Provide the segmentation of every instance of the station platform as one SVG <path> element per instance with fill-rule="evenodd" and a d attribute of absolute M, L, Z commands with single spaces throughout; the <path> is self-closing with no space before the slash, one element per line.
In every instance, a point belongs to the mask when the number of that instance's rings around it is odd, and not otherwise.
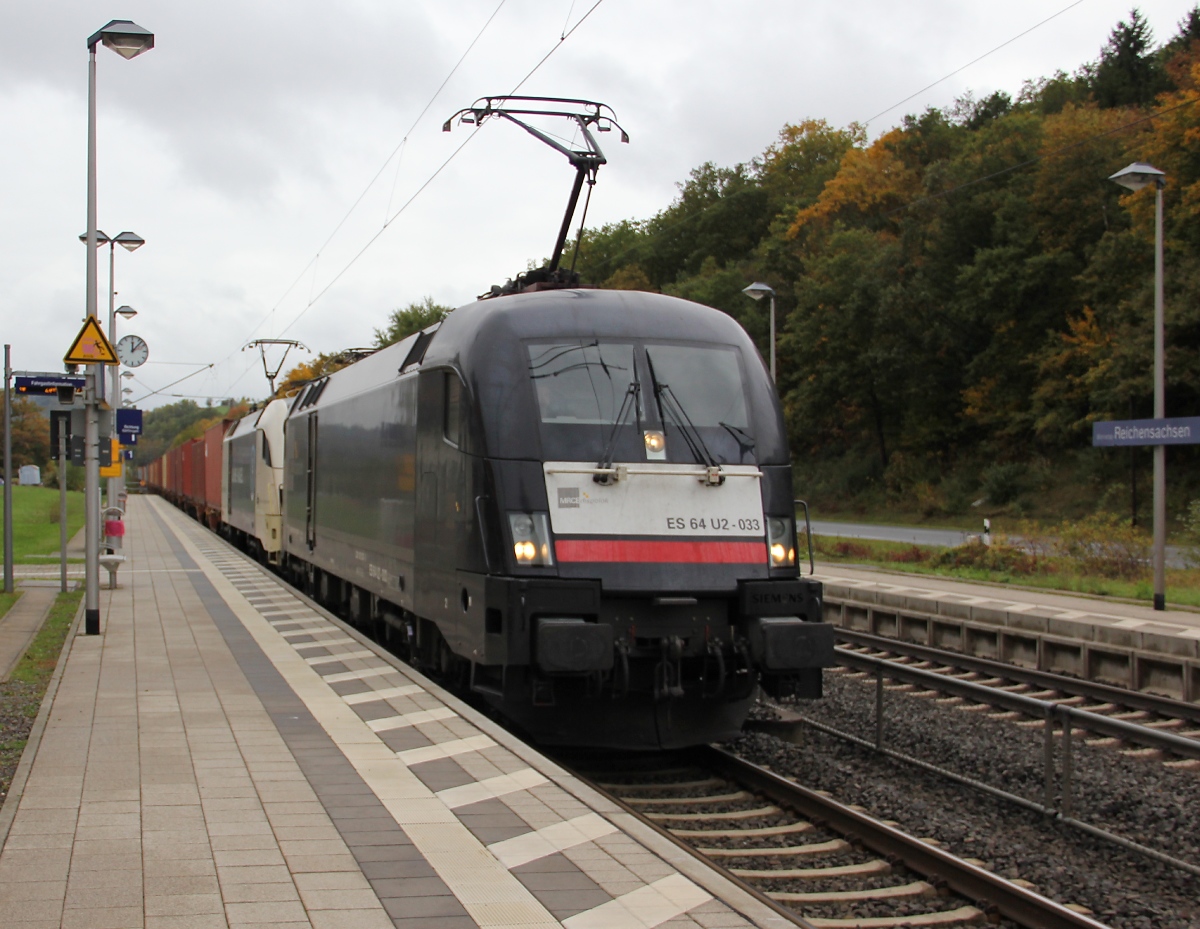
<path fill-rule="evenodd" d="M 76 622 L 0 819 L 0 922 L 9 929 L 211 929 L 226 927 L 348 929 L 566 926 L 570 929 L 686 929 L 786 925 L 775 911 L 578 781 L 564 770 L 319 608 L 158 497 L 130 497 L 125 555 L 116 590 L 101 590 L 101 636 L 85 636 Z"/>
<path fill-rule="evenodd" d="M 1049 591 L 863 568 L 819 565 L 815 577 L 824 583 L 825 620 L 849 629 L 1016 663 L 1200 703 L 1200 610 L 1170 605 L 1160 612 L 1148 605 Z"/>

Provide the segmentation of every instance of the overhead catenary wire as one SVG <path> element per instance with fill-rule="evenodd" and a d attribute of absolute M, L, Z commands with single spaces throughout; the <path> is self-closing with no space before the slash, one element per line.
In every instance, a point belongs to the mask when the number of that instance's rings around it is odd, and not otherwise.
<path fill-rule="evenodd" d="M 145 394 L 132 402 L 139 403 L 148 398 L 162 393 L 172 387 L 197 375 L 214 368 L 217 363 L 208 363 L 196 370 L 168 384 L 163 387 Z"/>
<path fill-rule="evenodd" d="M 254 326 L 240 342 L 248 341 L 274 314 L 304 277 L 312 270 L 313 280 L 310 289 L 310 305 L 312 301 L 311 295 L 316 283 L 316 270 L 321 254 L 330 244 L 398 153 L 403 149 L 409 137 L 437 99 L 504 6 L 508 0 L 501 0 L 495 8 L 413 121 L 401 140 L 389 154 L 340 220 L 271 308 Z M 235 353 L 231 352 L 222 362 L 227 360 Z"/>
<path fill-rule="evenodd" d="M 361 248 L 281 331 L 280 335 L 285 334 L 339 281 L 383 234 L 398 217 L 405 212 L 408 208 L 457 156 L 475 136 L 474 131 L 455 149 L 405 202 Z M 521 88 L 605 0 L 595 0 L 595 2 L 573 27 L 564 33 L 555 44 L 513 88 L 507 96 L 515 95 Z"/>
<path fill-rule="evenodd" d="M 881 111 L 865 121 L 862 125 L 866 126 L 875 120 L 920 96 L 932 88 L 965 70 L 1043 26 L 1084 2 L 1084 0 L 1076 0 L 1062 9 L 972 60 Z"/>

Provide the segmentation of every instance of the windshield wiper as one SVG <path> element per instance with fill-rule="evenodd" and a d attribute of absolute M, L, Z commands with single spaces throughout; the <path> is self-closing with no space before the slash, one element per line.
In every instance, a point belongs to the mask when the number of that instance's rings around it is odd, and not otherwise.
<path fill-rule="evenodd" d="M 659 382 L 655 374 L 652 360 L 647 350 L 647 361 L 661 418 L 665 426 L 669 416 L 678 428 L 694 458 L 705 465 L 706 471 L 705 482 L 712 485 L 723 483 L 725 478 L 719 465 L 696 428 L 668 384 Z"/>
<path fill-rule="evenodd" d="M 625 420 L 631 404 L 636 411 L 640 394 L 640 384 L 635 376 L 629 385 L 625 394 L 622 405 L 614 422 L 601 458 L 596 466 L 598 470 L 602 469 L 608 471 L 612 471 L 618 433 Z M 609 473 L 601 474 L 593 474 L 594 482 L 607 485 L 614 482 L 614 475 Z"/>
<path fill-rule="evenodd" d="M 744 430 L 722 421 L 718 424 L 732 435 L 737 443 L 739 451 L 739 460 L 743 460 L 746 454 L 754 451 L 755 447 L 755 441 L 751 435 Z"/>

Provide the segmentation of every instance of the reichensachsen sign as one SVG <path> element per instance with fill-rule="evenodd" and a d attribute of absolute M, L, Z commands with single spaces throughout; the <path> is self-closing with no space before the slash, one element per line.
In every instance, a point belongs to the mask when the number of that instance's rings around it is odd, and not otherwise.
<path fill-rule="evenodd" d="M 1093 423 L 1093 446 L 1142 446 L 1165 445 L 1200 444 L 1200 417 L 1175 418 L 1098 422 Z"/>

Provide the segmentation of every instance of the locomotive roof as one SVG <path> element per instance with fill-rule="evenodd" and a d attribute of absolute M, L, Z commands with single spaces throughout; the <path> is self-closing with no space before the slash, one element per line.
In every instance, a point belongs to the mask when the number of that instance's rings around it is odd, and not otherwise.
<path fill-rule="evenodd" d="M 527 339 L 565 337 L 684 340 L 738 345 L 754 355 L 754 345 L 739 324 L 723 312 L 671 296 L 630 291 L 578 289 L 547 291 L 480 300 L 454 310 L 437 328 L 419 367 L 448 366 L 457 368 L 470 381 L 474 372 L 515 361 L 524 379 L 526 361 L 517 343 Z M 395 380 L 417 337 L 415 333 L 329 376 L 329 382 L 314 404 L 299 398 L 293 413 L 305 413 Z"/>
<path fill-rule="evenodd" d="M 452 368 L 460 373 L 482 417 L 482 453 L 507 458 L 538 457 L 537 418 L 527 413 L 536 407 L 524 342 L 536 339 L 656 340 L 722 344 L 741 348 L 748 365 L 747 399 L 756 421 L 760 462 L 787 462 L 782 420 L 765 366 L 752 340 L 735 320 L 720 311 L 671 296 L 630 291 L 576 289 L 543 291 L 481 300 L 453 310 L 432 334 L 420 366 L 407 369 Z M 308 399 L 299 396 L 289 415 L 300 416 L 395 381 L 418 336 L 413 335 L 329 376 L 328 383 Z"/>
<path fill-rule="evenodd" d="M 572 337 L 659 339 L 722 343 L 753 349 L 753 344 L 738 323 L 721 311 L 670 296 L 633 291 L 576 289 L 545 291 L 481 300 L 457 309 L 445 320 L 425 354 L 424 365 L 446 364 L 469 366 L 502 349 L 503 343 L 537 338 Z"/>

